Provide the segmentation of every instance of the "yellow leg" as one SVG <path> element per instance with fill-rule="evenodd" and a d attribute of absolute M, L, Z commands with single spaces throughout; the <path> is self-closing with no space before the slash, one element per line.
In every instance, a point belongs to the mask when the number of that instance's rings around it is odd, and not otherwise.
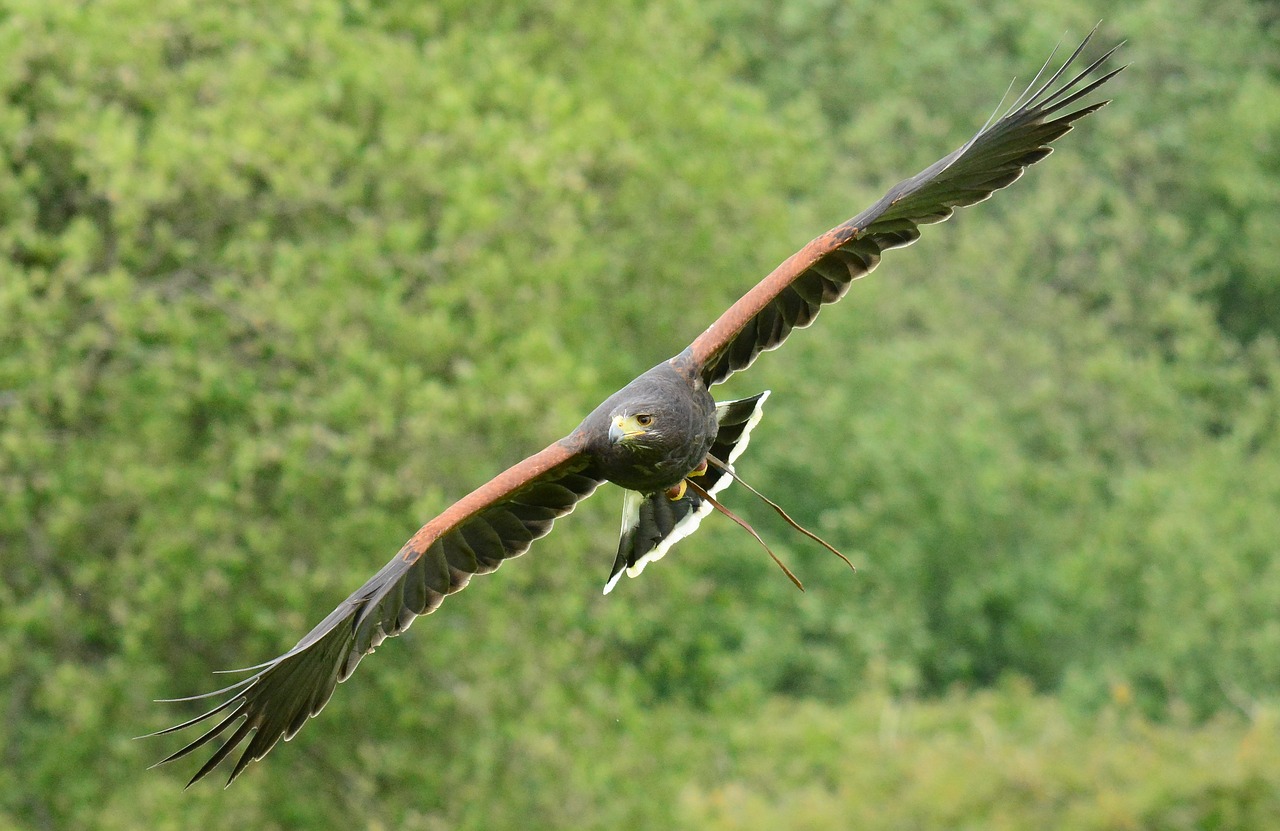
<path fill-rule="evenodd" d="M 686 491 L 687 486 L 686 481 L 682 479 L 678 484 L 667 489 L 665 493 L 670 500 L 675 501 L 683 497 Z"/>

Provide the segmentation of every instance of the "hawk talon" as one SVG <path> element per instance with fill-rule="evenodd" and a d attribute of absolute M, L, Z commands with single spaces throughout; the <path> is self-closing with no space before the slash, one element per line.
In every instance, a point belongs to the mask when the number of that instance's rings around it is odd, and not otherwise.
<path fill-rule="evenodd" d="M 665 490 L 665 494 L 670 501 L 677 501 L 683 497 L 686 491 L 687 485 L 686 480 L 682 479 L 679 483 Z M 704 460 L 702 467 L 704 472 L 706 465 Z"/>

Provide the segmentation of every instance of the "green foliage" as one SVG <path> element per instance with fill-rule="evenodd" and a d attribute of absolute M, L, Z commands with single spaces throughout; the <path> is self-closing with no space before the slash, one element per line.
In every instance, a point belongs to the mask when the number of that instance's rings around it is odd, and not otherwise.
<path fill-rule="evenodd" d="M 933 229 L 722 394 L 776 391 L 740 472 L 856 559 L 858 574 L 788 532 L 736 488 L 726 493 L 807 581 L 801 596 L 738 529 L 714 519 L 661 563 L 601 598 L 619 502 L 607 487 L 525 557 L 475 584 L 366 662 L 317 721 L 228 790 L 180 790 L 191 764 L 142 773 L 173 741 L 129 739 L 198 710 L 149 700 L 210 689 L 210 673 L 277 655 L 388 557 L 418 524 L 501 468 L 564 434 L 600 397 L 678 349 L 782 257 L 972 133 L 1008 83 L 1102 15 L 1088 3 L 893 6 L 858 2 L 549 4 L 385 2 L 3 2 L 0 14 L 0 679 L 0 826 L 109 828 L 966 827 L 1266 827 L 1277 809 L 1274 692 L 1280 682 L 1278 381 L 1274 237 L 1280 102 L 1274 24 L 1257 5 L 1136 3 L 1108 16 L 1100 40 L 1130 37 L 1112 105 L 1063 141 L 1062 150 L 1008 192 Z"/>
<path fill-rule="evenodd" d="M 1280 755 L 1274 753 L 1278 730 L 1274 713 L 1263 713 L 1247 728 L 1227 717 L 1197 727 L 1154 725 L 1135 716 L 1122 705 L 1110 707 L 1088 722 L 1073 717 L 1052 700 L 1033 697 L 1019 684 L 1004 689 L 948 698 L 927 704 L 869 697 L 837 710 L 822 705 L 779 702 L 730 734 L 722 750 L 725 766 L 682 792 L 683 827 L 706 829 L 825 829 L 830 827 L 989 829 L 1063 828 L 1097 831 L 1144 829 L 1267 828 L 1280 809 Z"/>

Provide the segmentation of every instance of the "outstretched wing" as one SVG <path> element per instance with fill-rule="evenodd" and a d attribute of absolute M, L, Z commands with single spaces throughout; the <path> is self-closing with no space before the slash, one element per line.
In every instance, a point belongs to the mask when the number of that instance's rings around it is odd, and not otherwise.
<path fill-rule="evenodd" d="M 885 250 L 909 245 L 920 236 L 919 226 L 946 220 L 956 208 L 979 202 L 1018 179 L 1027 167 L 1051 154 L 1050 143 L 1067 133 L 1075 121 L 1106 105 L 1106 100 L 1059 114 L 1107 81 L 1124 67 L 1098 74 L 1118 45 L 1056 88 L 1056 84 L 1094 36 L 1092 31 L 1057 71 L 1037 88 L 1048 62 L 1021 97 L 999 119 L 989 123 L 961 147 L 913 177 L 896 184 L 872 207 L 808 243 L 740 299 L 691 344 L 684 357 L 708 386 L 722 382 L 734 372 L 748 367 L 761 352 L 778 347 L 793 329 L 810 325 L 822 305 L 837 302 L 854 280 L 874 270 Z"/>
<path fill-rule="evenodd" d="M 423 526 L 382 569 L 344 601 L 285 655 L 253 668 L 255 674 L 224 689 L 178 701 L 230 696 L 210 711 L 153 735 L 176 732 L 217 716 L 223 716 L 212 728 L 158 764 L 188 755 L 241 722 L 188 783 L 204 777 L 248 739 L 228 778 L 228 786 L 249 763 L 263 757 L 282 737 L 287 740 L 324 707 L 337 684 L 347 679 L 363 657 L 387 638 L 401 634 L 417 616 L 434 611 L 448 594 L 461 590 L 475 574 L 491 573 L 506 559 L 525 553 L 534 540 L 548 534 L 555 519 L 572 511 L 577 502 L 591 494 L 603 480 L 592 475 L 588 458 L 577 449 L 577 432 L 505 471 Z"/>
<path fill-rule="evenodd" d="M 623 519 L 618 551 L 604 590 L 606 594 L 612 590 L 624 572 L 633 577 L 641 573 L 647 564 L 663 557 L 674 543 L 690 535 L 698 528 L 703 517 L 711 512 L 713 506 L 690 488 L 678 499 L 672 500 L 663 492 L 646 495 L 635 491 L 624 490 Z M 731 467 L 748 446 L 750 434 L 762 416 L 764 404 L 770 393 L 766 391 L 748 398 L 716 403 L 718 432 L 709 454 Z M 713 497 L 730 484 L 733 479 L 718 467 L 710 466 L 697 482 Z"/>

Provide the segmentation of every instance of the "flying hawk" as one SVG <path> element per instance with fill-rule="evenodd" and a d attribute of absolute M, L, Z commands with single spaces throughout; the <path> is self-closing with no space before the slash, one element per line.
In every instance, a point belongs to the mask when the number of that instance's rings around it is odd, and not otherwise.
<path fill-rule="evenodd" d="M 495 571 L 504 560 L 521 554 L 606 480 L 625 489 L 621 540 L 605 589 L 611 589 L 624 571 L 632 576 L 694 530 L 702 517 L 719 505 L 714 496 L 733 479 L 733 467 L 760 416 L 767 393 L 735 401 L 715 402 L 709 389 L 750 364 L 763 351 L 778 347 L 793 329 L 810 325 L 823 305 L 836 302 L 855 280 L 875 269 L 884 251 L 914 243 L 922 226 L 947 219 L 956 208 L 979 202 L 1018 179 L 1027 167 L 1051 154 L 1050 144 L 1070 130 L 1074 122 L 1107 104 L 1103 101 L 1073 107 L 1121 70 L 1104 68 L 1116 46 L 1072 76 L 1065 75 L 1093 37 L 1092 32 L 1062 65 L 1044 81 L 1052 56 L 1019 99 L 955 151 L 893 187 L 874 205 L 803 246 L 736 302 L 685 349 L 636 378 L 597 407 L 570 434 L 494 477 L 420 528 L 388 563 L 283 655 L 251 669 L 254 674 L 224 689 L 179 701 L 226 696 L 226 700 L 204 714 L 153 735 L 175 732 L 221 715 L 214 726 L 160 763 L 182 757 L 231 732 L 187 784 L 200 780 L 247 741 L 230 772 L 228 786 L 250 762 L 263 758 L 282 737 L 288 739 L 324 707 L 338 683 L 347 679 L 364 656 L 467 585 L 473 575 Z"/>

